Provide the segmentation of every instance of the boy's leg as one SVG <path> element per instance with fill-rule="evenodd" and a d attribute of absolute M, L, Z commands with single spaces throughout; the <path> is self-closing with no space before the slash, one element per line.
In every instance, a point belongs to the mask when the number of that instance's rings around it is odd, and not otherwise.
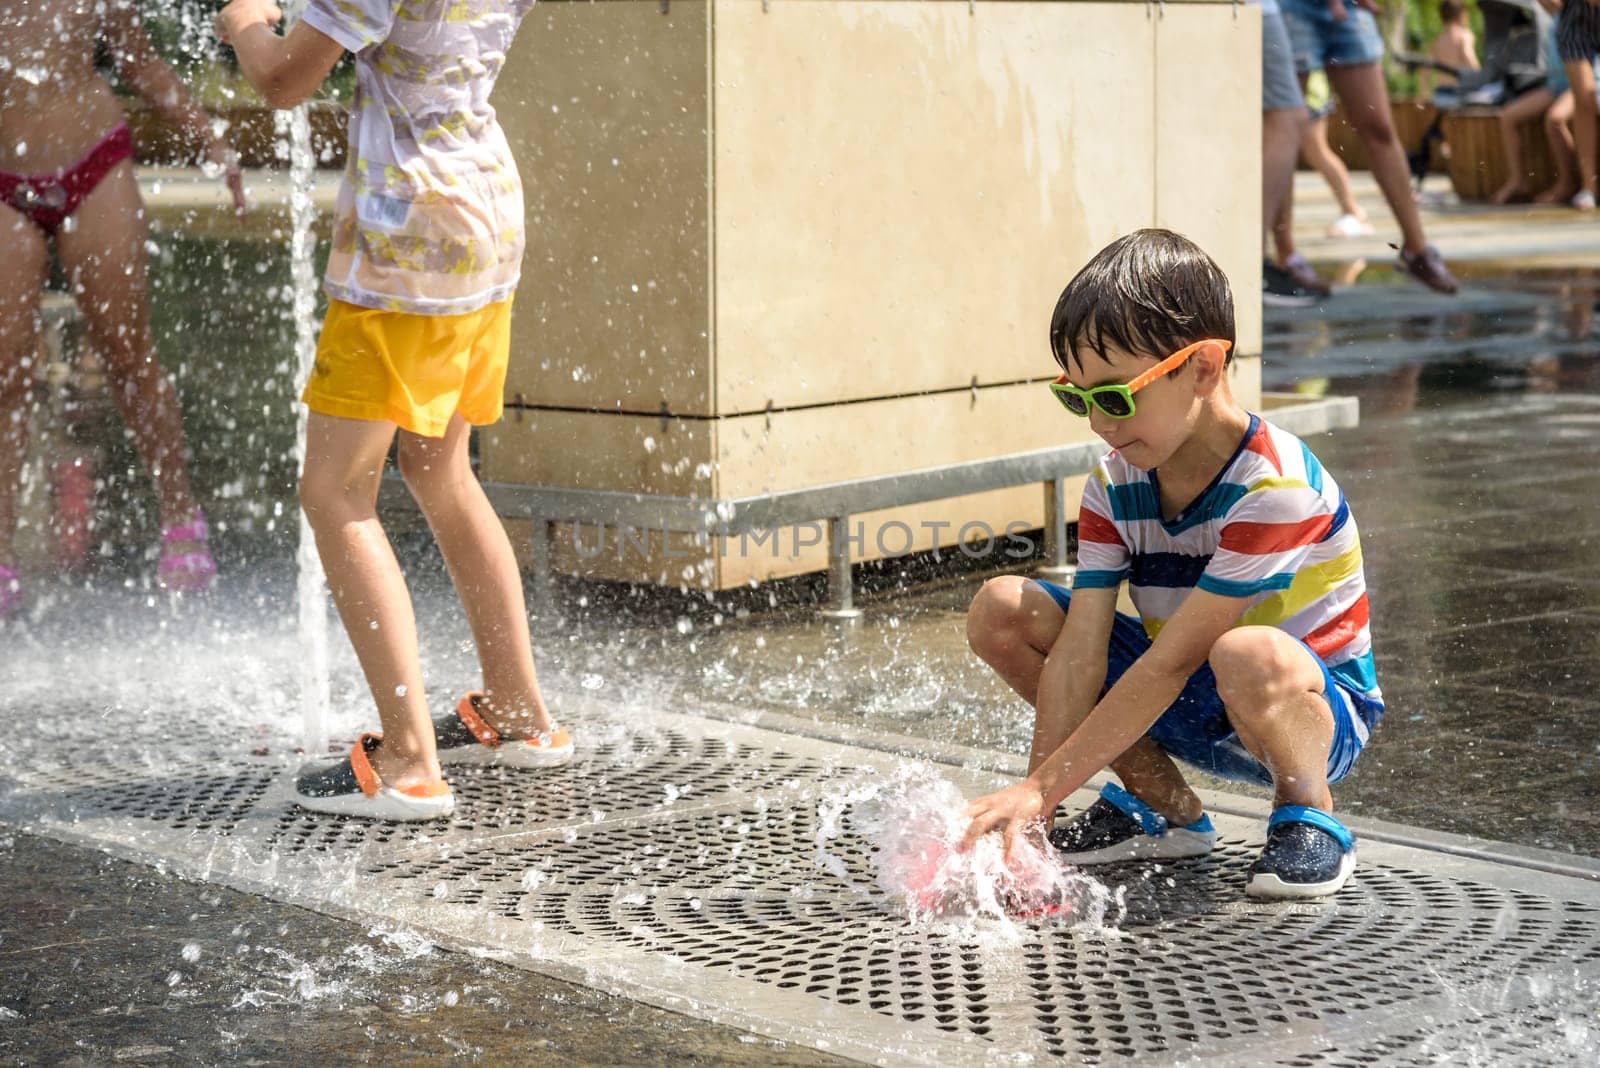
<path fill-rule="evenodd" d="M 1036 710 L 1030 770 L 1044 756 L 1058 748 L 1081 723 L 1083 719 L 1047 724 L 1037 714 L 1039 685 L 1045 662 L 1066 619 L 1061 607 L 1038 583 L 1014 575 L 988 580 L 975 597 L 966 618 L 969 646 Z M 1109 765 L 1128 791 L 1179 827 L 1199 818 L 1204 808 L 1169 755 L 1153 740 L 1144 736 Z"/>
<path fill-rule="evenodd" d="M 1334 736 L 1332 713 L 1323 692 L 1324 670 L 1301 643 L 1276 627 L 1248 626 L 1231 630 L 1214 645 L 1209 660 L 1230 722 L 1243 745 L 1268 769 L 1274 780 L 1274 806 L 1297 805 L 1332 812 L 1333 805 L 1327 779 L 1328 759 Z"/>
<path fill-rule="evenodd" d="M 548 732 L 553 724 L 536 679 L 521 575 L 507 535 L 470 466 L 468 447 L 471 426 L 457 413 L 442 438 L 430 439 L 403 430 L 400 435 L 399 466 L 407 485 L 422 510 L 439 545 L 470 624 L 483 673 L 485 699 L 480 711 L 495 729 L 508 737 L 525 738 Z"/>
<path fill-rule="evenodd" d="M 12 568 L 17 564 L 13 545 L 17 522 L 16 506 L 27 443 L 29 389 L 39 348 L 38 303 L 48 264 L 48 249 L 41 231 L 12 208 L 0 201 L 0 238 L 7 251 L 0 259 L 0 567 Z M 0 604 L 8 600 L 0 590 Z"/>
<path fill-rule="evenodd" d="M 396 430 L 394 423 L 345 419 L 312 412 L 308 424 L 305 468 L 300 485 L 300 500 L 313 530 L 335 604 L 368 683 L 382 723 L 383 741 L 371 758 L 380 781 L 397 789 L 431 783 L 441 778 L 423 686 L 413 608 L 401 570 L 376 513 L 376 501 L 388 449 Z"/>
<path fill-rule="evenodd" d="M 1595 74 L 1590 58 L 1579 61 L 1565 61 L 1565 65 L 1574 99 L 1573 139 L 1578 159 L 1578 171 L 1580 179 L 1580 192 L 1588 192 L 1592 196 L 1597 194 L 1596 123 L 1597 119 L 1597 106 L 1595 94 Z"/>

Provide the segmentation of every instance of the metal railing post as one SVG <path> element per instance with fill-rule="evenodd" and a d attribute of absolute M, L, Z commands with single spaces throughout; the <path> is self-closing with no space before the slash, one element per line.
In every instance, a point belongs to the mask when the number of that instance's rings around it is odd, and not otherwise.
<path fill-rule="evenodd" d="M 844 622 L 859 620 L 863 613 L 853 605 L 853 575 L 849 552 L 848 531 L 848 516 L 830 517 L 828 531 L 829 575 L 828 582 L 828 600 L 819 613 L 823 618 Z"/>
<path fill-rule="evenodd" d="M 1068 551 L 1066 500 L 1066 479 L 1063 475 L 1043 483 L 1045 503 L 1045 550 L 1046 562 L 1037 569 L 1040 575 L 1053 581 L 1070 583 L 1076 569 Z"/>

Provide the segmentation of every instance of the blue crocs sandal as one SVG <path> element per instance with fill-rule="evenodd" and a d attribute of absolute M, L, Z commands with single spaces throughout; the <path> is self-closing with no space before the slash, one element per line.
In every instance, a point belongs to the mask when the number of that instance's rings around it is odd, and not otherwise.
<path fill-rule="evenodd" d="M 366 733 L 356 740 L 348 757 L 331 764 L 315 764 L 302 771 L 296 776 L 294 801 L 301 807 L 323 813 L 395 821 L 429 820 L 449 816 L 454 810 L 454 796 L 448 784 L 442 779 L 412 787 L 399 788 L 388 786 L 381 781 L 371 763 L 371 755 L 381 742 L 381 734 Z"/>
<path fill-rule="evenodd" d="M 1276 808 L 1269 819 L 1267 844 L 1250 869 L 1246 892 L 1249 896 L 1272 899 L 1304 899 L 1333 895 L 1346 884 L 1355 867 L 1355 836 L 1330 814 L 1310 807 L 1289 805 Z"/>
<path fill-rule="evenodd" d="M 1049 840 L 1063 855 L 1063 859 L 1075 865 L 1090 865 L 1132 860 L 1189 858 L 1208 855 L 1215 847 L 1216 833 L 1209 817 L 1203 814 L 1196 822 L 1175 828 L 1162 816 L 1139 799 L 1117 785 L 1108 783 L 1102 788 L 1099 799 L 1077 816 L 1050 831 Z"/>

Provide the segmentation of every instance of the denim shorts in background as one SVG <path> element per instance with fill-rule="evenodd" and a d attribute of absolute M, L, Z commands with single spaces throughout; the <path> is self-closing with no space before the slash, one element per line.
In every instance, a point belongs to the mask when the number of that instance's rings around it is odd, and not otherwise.
<path fill-rule="evenodd" d="M 1269 772 L 1242 744 L 1228 722 L 1210 665 L 1203 665 L 1190 678 L 1183 691 L 1147 733 L 1172 757 L 1219 778 L 1271 787 L 1274 783 Z M 1360 718 L 1363 701 L 1329 673 L 1323 665 L 1324 696 L 1332 713 L 1334 732 L 1327 763 L 1327 779 L 1331 784 L 1349 775 L 1373 725 Z M 1132 616 L 1117 612 L 1108 649 L 1106 688 L 1110 688 L 1152 644 L 1140 621 Z M 1071 593 L 1066 587 L 1038 580 L 1031 580 L 1044 589 L 1064 612 L 1068 609 Z"/>
<path fill-rule="evenodd" d="M 1326 0 L 1279 0 L 1291 41 L 1296 69 L 1301 74 L 1330 66 L 1376 63 L 1383 56 L 1383 45 L 1373 14 L 1355 5 L 1354 0 L 1344 0 L 1346 19 L 1335 21 L 1329 11 Z"/>
<path fill-rule="evenodd" d="M 1304 107 L 1305 103 L 1295 70 L 1291 44 L 1284 20 L 1277 7 L 1263 4 L 1262 12 L 1262 111 L 1286 110 Z"/>

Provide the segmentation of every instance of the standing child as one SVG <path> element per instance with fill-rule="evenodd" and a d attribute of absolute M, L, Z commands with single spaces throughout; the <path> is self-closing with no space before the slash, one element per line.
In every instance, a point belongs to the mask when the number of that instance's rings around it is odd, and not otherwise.
<path fill-rule="evenodd" d="M 272 31 L 283 16 L 272 0 L 234 0 L 216 16 L 217 34 L 235 48 L 242 72 L 274 108 L 290 108 L 314 93 L 345 49 L 355 53 L 357 85 L 351 119 L 349 164 L 339 192 L 325 287 L 331 300 L 303 400 L 311 410 L 300 495 L 340 614 L 377 705 L 383 734 L 363 734 L 342 763 L 301 773 L 296 800 L 310 810 L 397 820 L 448 816 L 455 801 L 439 767 L 454 760 L 552 767 L 572 758 L 568 732 L 553 724 L 536 680 L 520 576 L 508 538 L 468 464 L 469 428 L 500 419 L 512 304 L 525 242 L 520 178 L 488 97 L 530 0 L 486 0 L 458 9 L 381 0 L 311 0 L 304 18 L 283 38 Z M 399 469 L 437 540 L 471 626 L 483 672 L 484 690 L 464 695 L 454 712 L 431 722 L 425 701 L 414 615 L 403 577 L 375 509 L 381 474 L 397 430 Z"/>
<path fill-rule="evenodd" d="M 1278 898 L 1323 896 L 1340 890 L 1355 867 L 1354 838 L 1333 816 L 1329 784 L 1348 774 L 1383 710 L 1373 664 L 1359 535 L 1341 489 L 1302 441 L 1237 405 L 1229 384 L 1229 354 L 1235 339 L 1233 304 L 1225 275 L 1196 245 L 1169 231 L 1144 229 L 1107 246 L 1069 283 L 1056 306 L 1049 333 L 1054 356 L 1065 372 L 1052 387 L 1060 401 L 1113 448 L 1087 482 L 1079 523 L 1079 566 L 1072 590 L 1016 576 L 992 580 L 978 593 L 967 617 L 970 644 L 1036 711 L 1028 778 L 971 804 L 966 846 L 991 829 L 1003 830 L 1008 848 L 1017 834 L 1042 822 L 1063 799 L 1108 765 L 1119 777 L 1091 807 L 1052 831 L 1049 838 L 1072 864 L 1206 855 L 1215 845 L 1215 830 L 1173 758 L 1220 776 L 1268 785 L 1275 795 L 1265 848 L 1249 872 L 1248 894 Z M 1126 580 L 1139 618 L 1117 613 L 1118 587 Z"/>

